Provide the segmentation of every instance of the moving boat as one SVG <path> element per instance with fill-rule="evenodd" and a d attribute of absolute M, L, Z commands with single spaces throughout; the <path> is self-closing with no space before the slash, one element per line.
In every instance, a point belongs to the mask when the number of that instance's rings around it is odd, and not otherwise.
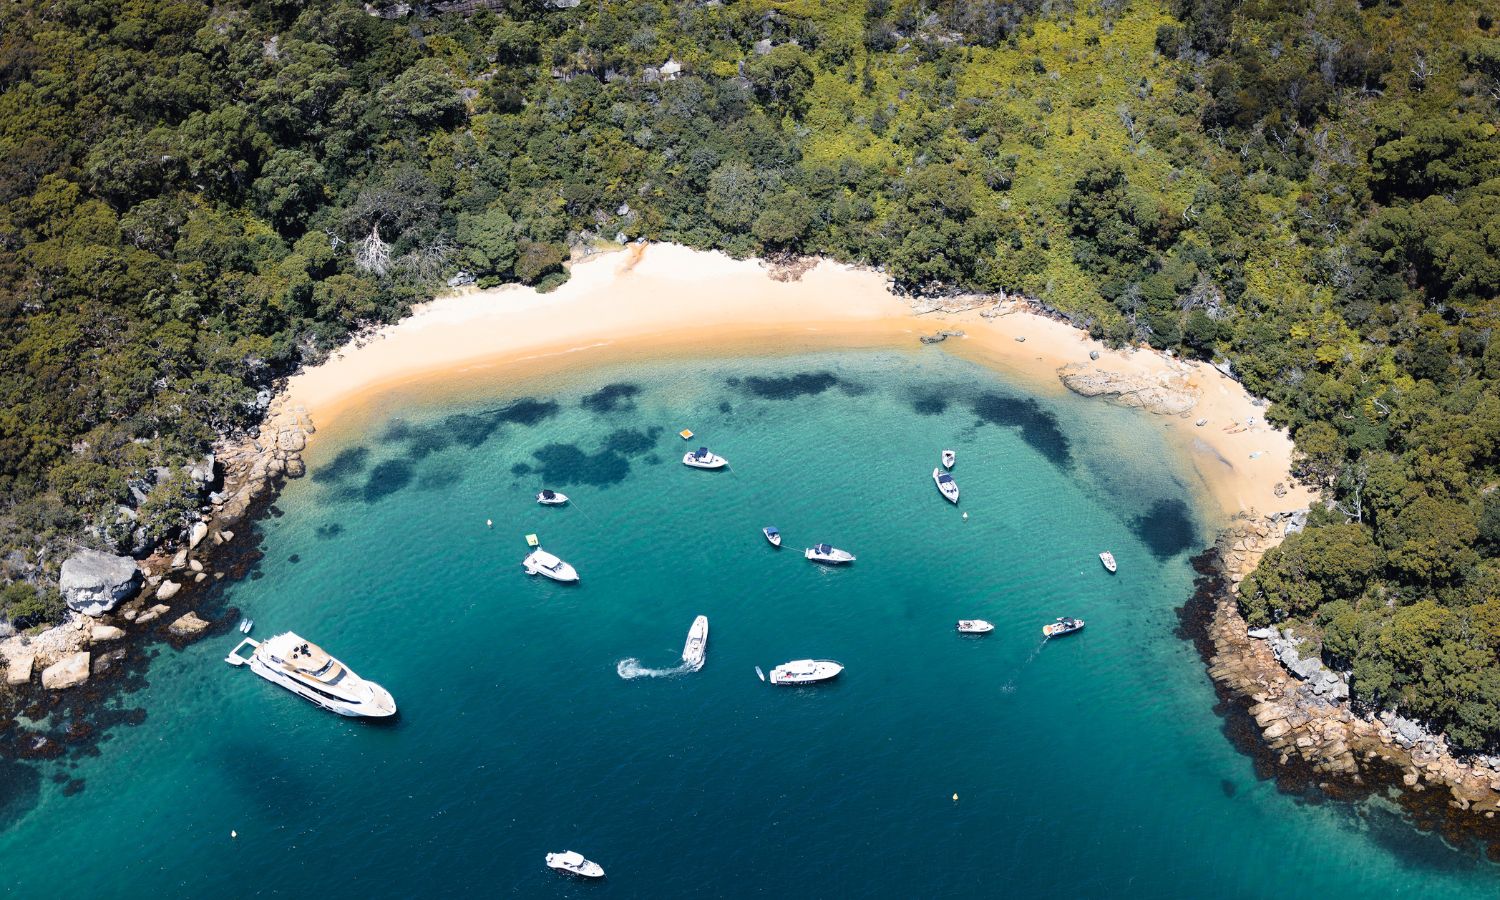
<path fill-rule="evenodd" d="M 985 620 L 959 620 L 957 623 L 957 631 L 961 633 L 970 634 L 985 634 L 993 631 L 995 625 Z"/>
<path fill-rule="evenodd" d="M 238 666 L 247 664 L 253 672 L 324 708 L 344 716 L 382 718 L 396 714 L 396 705 L 391 695 L 378 684 L 362 679 L 341 662 L 316 645 L 291 632 L 285 632 L 260 643 L 246 637 L 226 658 L 226 662 Z M 247 645 L 254 648 L 248 659 L 239 655 L 239 651 Z"/>
<path fill-rule="evenodd" d="M 951 475 L 935 467 L 932 473 L 933 480 L 944 498 L 954 504 L 959 503 L 959 489 Z"/>
<path fill-rule="evenodd" d="M 942 465 L 946 468 L 951 470 L 956 462 L 956 452 L 950 449 L 946 449 L 941 452 Z"/>
<path fill-rule="evenodd" d="M 774 685 L 798 685 L 815 683 L 832 679 L 841 673 L 844 667 L 838 661 L 805 659 L 787 662 L 772 669 L 767 680 Z"/>
<path fill-rule="evenodd" d="M 770 544 L 774 547 L 780 548 L 782 541 L 782 537 L 778 529 L 774 526 L 767 526 L 763 528 L 763 533 Z"/>
<path fill-rule="evenodd" d="M 850 553 L 825 543 L 820 543 L 811 548 L 805 549 L 805 558 L 813 562 L 831 565 L 845 564 L 855 561 L 856 557 Z"/>
<path fill-rule="evenodd" d="M 1046 638 L 1069 634 L 1083 629 L 1085 625 L 1084 620 L 1072 617 L 1058 617 L 1055 623 L 1044 626 L 1042 630 Z"/>
<path fill-rule="evenodd" d="M 568 851 L 561 853 L 547 853 L 546 858 L 546 865 L 552 869 L 586 878 L 602 878 L 605 874 L 601 866 L 585 858 L 580 854 L 574 851 Z"/>
<path fill-rule="evenodd" d="M 528 575 L 541 575 L 555 581 L 569 583 L 579 581 L 579 575 L 573 566 L 538 546 L 523 560 L 522 565 Z"/>
<path fill-rule="evenodd" d="M 702 614 L 695 618 L 689 631 L 683 651 L 682 658 L 684 667 L 691 671 L 699 671 L 705 663 L 706 645 L 708 634 L 708 618 Z"/>
<path fill-rule="evenodd" d="M 1099 558 L 1106 569 L 1111 573 L 1117 572 L 1117 564 L 1115 559 L 1110 551 L 1104 551 L 1099 554 Z"/>
<path fill-rule="evenodd" d="M 683 464 L 693 468 L 706 469 L 717 469 L 722 468 L 728 464 L 726 459 L 710 452 L 707 447 L 701 447 L 694 451 L 690 451 L 683 456 Z"/>
<path fill-rule="evenodd" d="M 540 505 L 557 506 L 566 504 L 570 499 L 564 494 L 547 489 L 544 489 L 537 494 L 537 501 Z"/>

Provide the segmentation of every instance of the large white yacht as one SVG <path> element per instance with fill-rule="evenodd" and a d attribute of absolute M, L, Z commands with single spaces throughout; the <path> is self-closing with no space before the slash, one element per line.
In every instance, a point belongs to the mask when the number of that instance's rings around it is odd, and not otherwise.
<path fill-rule="evenodd" d="M 683 464 L 693 468 L 706 469 L 717 469 L 725 467 L 728 463 L 726 459 L 713 453 L 706 447 L 701 447 L 694 451 L 690 451 L 683 456 Z"/>
<path fill-rule="evenodd" d="M 708 636 L 708 618 L 702 614 L 695 618 L 689 631 L 682 655 L 683 666 L 690 671 L 699 671 L 705 663 L 706 649 L 706 643 Z"/>
<path fill-rule="evenodd" d="M 795 685 L 815 683 L 832 679 L 841 673 L 844 667 L 836 661 L 806 659 L 787 662 L 772 669 L 766 679 L 773 685 Z"/>
<path fill-rule="evenodd" d="M 960 494 L 959 489 L 951 475 L 936 467 L 932 473 L 933 480 L 943 497 L 954 504 L 958 504 Z"/>
<path fill-rule="evenodd" d="M 579 581 L 579 576 L 574 567 L 553 554 L 537 546 L 523 561 L 522 566 L 528 575 L 540 575 L 558 582 L 569 583 Z"/>
<path fill-rule="evenodd" d="M 546 862 L 549 868 L 587 878 L 602 878 L 605 874 L 603 868 L 598 864 L 587 859 L 575 851 L 566 851 L 562 853 L 547 853 Z"/>
<path fill-rule="evenodd" d="M 820 543 L 811 548 L 805 548 L 805 558 L 814 562 L 832 565 L 846 564 L 855 561 L 856 557 L 848 552 L 825 543 Z"/>
<path fill-rule="evenodd" d="M 260 643 L 246 637 L 225 660 L 233 665 L 249 665 L 251 671 L 328 710 L 350 717 L 388 717 L 396 714 L 396 705 L 390 693 L 376 683 L 362 679 L 348 667 L 319 647 L 290 632 L 285 632 Z M 239 650 L 246 645 L 255 648 L 248 659 L 239 655 Z"/>

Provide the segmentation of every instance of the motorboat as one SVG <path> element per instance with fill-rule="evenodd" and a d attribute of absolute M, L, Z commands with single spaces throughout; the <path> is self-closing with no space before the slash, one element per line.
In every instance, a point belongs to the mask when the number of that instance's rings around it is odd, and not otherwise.
<path fill-rule="evenodd" d="M 1117 572 L 1117 564 L 1113 554 L 1109 551 L 1104 551 L 1098 555 L 1104 567 L 1111 573 Z"/>
<path fill-rule="evenodd" d="M 701 447 L 694 451 L 690 451 L 683 456 L 683 464 L 693 468 L 706 469 L 719 469 L 724 467 L 729 463 L 726 459 L 709 451 L 708 447 Z"/>
<path fill-rule="evenodd" d="M 941 453 L 941 458 L 943 467 L 951 470 L 956 462 L 956 452 L 950 449 L 944 449 Z"/>
<path fill-rule="evenodd" d="M 567 583 L 579 581 L 579 575 L 573 566 L 538 546 L 523 560 L 522 565 L 528 575 L 540 575 L 555 581 Z"/>
<path fill-rule="evenodd" d="M 569 499 L 567 495 L 547 489 L 543 489 L 537 495 L 537 501 L 539 505 L 554 506 L 559 506 L 568 503 Z"/>
<path fill-rule="evenodd" d="M 705 663 L 706 649 L 706 643 L 708 635 L 708 618 L 702 614 L 695 618 L 689 631 L 682 655 L 683 666 L 690 671 L 699 671 Z"/>
<path fill-rule="evenodd" d="M 767 680 L 774 685 L 796 685 L 816 683 L 832 679 L 839 675 L 843 670 L 842 664 L 829 660 L 804 659 L 788 662 L 773 668 L 770 672 L 768 678 L 763 676 L 763 680 Z"/>
<path fill-rule="evenodd" d="M 548 853 L 545 858 L 548 868 L 586 878 L 602 878 L 605 874 L 603 868 L 598 864 L 587 859 L 575 851 L 567 851 L 560 853 Z"/>
<path fill-rule="evenodd" d="M 954 504 L 958 504 L 960 494 L 959 489 L 951 475 L 941 469 L 935 468 L 931 474 L 938 489 L 946 500 Z"/>
<path fill-rule="evenodd" d="M 763 534 L 772 546 L 779 548 L 782 543 L 782 537 L 778 529 L 774 526 L 767 526 L 763 528 Z"/>
<path fill-rule="evenodd" d="M 236 667 L 248 664 L 252 671 L 323 708 L 348 717 L 384 718 L 396 714 L 396 705 L 390 693 L 374 682 L 363 679 L 336 658 L 292 632 L 285 632 L 260 643 L 245 637 L 225 659 Z M 239 654 L 246 645 L 254 649 L 247 658 Z"/>
<path fill-rule="evenodd" d="M 959 620 L 956 627 L 958 632 L 966 634 L 986 634 L 994 630 L 994 625 L 986 620 Z"/>
<path fill-rule="evenodd" d="M 805 558 L 811 561 L 829 565 L 847 564 L 855 561 L 856 557 L 850 553 L 825 543 L 820 543 L 811 548 L 805 548 Z"/>
<path fill-rule="evenodd" d="M 1073 633 L 1084 628 L 1085 624 L 1084 620 L 1072 617 L 1058 617 L 1054 623 L 1043 626 L 1042 630 L 1045 637 L 1049 638 Z"/>

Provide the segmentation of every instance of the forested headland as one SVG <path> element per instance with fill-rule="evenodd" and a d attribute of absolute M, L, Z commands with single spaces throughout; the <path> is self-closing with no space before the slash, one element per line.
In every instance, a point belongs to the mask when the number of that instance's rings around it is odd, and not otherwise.
<path fill-rule="evenodd" d="M 1433 0 L 964 0 L 589 2 L 567 9 L 529 0 L 425 5 L 164 0 L 22 0 L 0 14 L 0 613 L 23 627 L 59 616 L 55 565 L 79 545 L 140 554 L 182 530 L 202 501 L 185 468 L 219 436 L 254 427 L 275 379 L 319 358 L 358 329 L 394 320 L 462 271 L 485 283 L 560 284 L 571 249 L 605 240 L 664 239 L 736 254 L 816 254 L 879 266 L 910 292 L 1017 291 L 1034 296 L 1100 337 L 1227 363 L 1297 440 L 1302 474 L 1334 499 L 1245 582 L 1242 605 L 1252 623 L 1295 621 L 1351 679 L 1355 698 L 1434 722 L 1463 748 L 1494 748 L 1500 736 L 1500 231 L 1500 28 L 1486 3 Z"/>

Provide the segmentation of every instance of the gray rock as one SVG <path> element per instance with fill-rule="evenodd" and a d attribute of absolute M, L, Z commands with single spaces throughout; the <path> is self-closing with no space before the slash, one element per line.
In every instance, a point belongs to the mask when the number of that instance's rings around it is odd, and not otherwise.
<path fill-rule="evenodd" d="M 1418 723 L 1400 716 L 1393 718 L 1391 726 L 1396 738 L 1403 746 L 1410 747 L 1425 736 L 1425 732 Z"/>
<path fill-rule="evenodd" d="M 59 580 L 59 589 L 67 605 L 75 611 L 91 616 L 98 616 L 112 611 L 117 605 L 135 594 L 140 584 L 140 572 L 135 560 L 129 558 L 85 549 L 68 558 L 62 565 Z"/>
<path fill-rule="evenodd" d="M 1268 640 L 1279 635 L 1277 629 L 1270 627 L 1262 627 L 1264 628 L 1248 629 L 1247 636 L 1255 639 Z"/>
<path fill-rule="evenodd" d="M 200 486 L 206 486 L 214 482 L 216 460 L 213 453 L 209 453 L 201 460 L 188 466 L 188 472 L 191 479 Z"/>
<path fill-rule="evenodd" d="M 1300 659 L 1289 667 L 1290 671 L 1299 678 L 1305 681 L 1318 677 L 1323 670 L 1321 661 L 1312 657 Z"/>

